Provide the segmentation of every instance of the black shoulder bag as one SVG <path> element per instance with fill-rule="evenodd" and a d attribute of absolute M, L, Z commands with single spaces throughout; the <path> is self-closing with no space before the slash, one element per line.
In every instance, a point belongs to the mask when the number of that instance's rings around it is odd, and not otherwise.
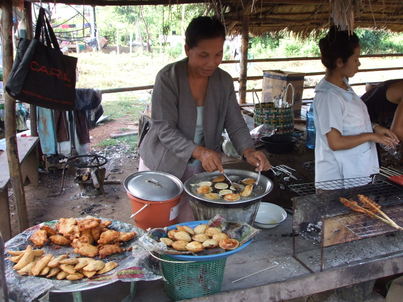
<path fill-rule="evenodd" d="M 5 88 L 8 93 L 14 98 L 24 102 L 47 108 L 61 110 L 74 110 L 75 101 L 76 69 L 77 62 L 77 58 L 63 55 L 61 51 L 55 35 L 43 8 L 40 8 L 35 31 L 34 40 L 20 39 L 17 49 L 17 53 L 10 76 Z"/>

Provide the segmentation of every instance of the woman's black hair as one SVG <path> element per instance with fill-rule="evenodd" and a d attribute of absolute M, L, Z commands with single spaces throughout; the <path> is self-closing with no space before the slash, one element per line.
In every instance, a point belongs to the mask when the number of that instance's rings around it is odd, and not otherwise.
<path fill-rule="evenodd" d="M 336 62 L 338 58 L 342 59 L 343 63 L 346 63 L 349 57 L 353 55 L 354 51 L 359 45 L 359 40 L 358 36 L 354 33 L 347 31 L 338 30 L 336 26 L 332 26 L 326 36 L 319 41 L 319 46 L 321 54 L 321 60 L 324 66 L 330 70 L 336 69 Z"/>
<path fill-rule="evenodd" d="M 185 32 L 186 43 L 190 49 L 196 46 L 200 40 L 221 37 L 225 40 L 225 28 L 223 24 L 222 24 L 220 20 L 214 17 L 204 16 L 200 16 L 191 20 Z"/>

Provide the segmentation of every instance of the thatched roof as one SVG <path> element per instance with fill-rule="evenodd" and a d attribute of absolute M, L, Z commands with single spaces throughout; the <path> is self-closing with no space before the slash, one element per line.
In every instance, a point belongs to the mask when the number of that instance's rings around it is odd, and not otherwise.
<path fill-rule="evenodd" d="M 83 5 L 167 5 L 193 3 L 205 3 L 222 16 L 230 32 L 240 32 L 243 14 L 246 13 L 249 19 L 249 29 L 252 34 L 261 34 L 267 32 L 275 32 L 285 29 L 304 35 L 324 28 L 328 28 L 331 23 L 363 28 L 386 29 L 397 32 L 403 32 L 403 0 L 397 0 L 42 0 L 45 2 Z"/>

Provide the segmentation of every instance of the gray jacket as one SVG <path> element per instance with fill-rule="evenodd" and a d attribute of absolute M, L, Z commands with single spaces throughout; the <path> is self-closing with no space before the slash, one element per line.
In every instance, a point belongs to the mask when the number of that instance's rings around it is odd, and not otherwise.
<path fill-rule="evenodd" d="M 196 105 L 191 93 L 187 75 L 187 59 L 165 66 L 157 75 L 152 96 L 152 124 L 139 149 L 140 155 L 147 167 L 154 170 L 167 172 L 181 178 L 191 157 L 193 151 L 197 146 L 193 141 L 195 132 L 197 112 Z M 253 148 L 254 145 L 236 99 L 231 76 L 226 72 L 218 68 L 209 79 L 204 105 L 204 117 L 203 126 L 205 147 L 220 152 L 220 146 L 222 133 L 225 128 L 240 155 L 247 148 Z"/>

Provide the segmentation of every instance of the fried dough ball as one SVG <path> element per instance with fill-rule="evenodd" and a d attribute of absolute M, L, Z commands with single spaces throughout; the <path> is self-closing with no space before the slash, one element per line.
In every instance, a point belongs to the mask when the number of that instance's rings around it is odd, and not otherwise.
<path fill-rule="evenodd" d="M 46 230 L 38 230 L 32 234 L 29 239 L 35 246 L 40 247 L 44 246 L 48 241 L 48 239 Z"/>
<path fill-rule="evenodd" d="M 191 238 L 195 241 L 201 242 L 201 243 L 209 239 L 209 238 L 210 237 L 205 234 L 197 234 L 195 235 Z"/>
<path fill-rule="evenodd" d="M 174 239 L 177 240 L 181 240 L 189 242 L 191 241 L 191 237 L 190 236 L 187 232 L 183 231 L 179 231 L 174 234 Z"/>
<path fill-rule="evenodd" d="M 189 251 L 196 253 L 202 251 L 204 249 L 202 243 L 195 241 L 193 241 L 191 242 L 186 245 L 186 249 Z"/>
<path fill-rule="evenodd" d="M 177 230 L 180 231 L 184 231 L 190 234 L 190 235 L 194 235 L 195 234 L 193 229 L 188 226 L 183 225 L 181 226 L 177 226 Z"/>
<path fill-rule="evenodd" d="M 173 240 L 169 238 L 160 238 L 160 242 L 161 242 L 168 246 L 171 246 L 173 242 Z"/>
<path fill-rule="evenodd" d="M 77 222 L 78 221 L 74 218 L 60 218 L 58 223 L 57 225 L 57 229 L 59 233 L 66 237 L 75 236 L 73 235 L 79 232 L 79 230 L 76 224 Z"/>
<path fill-rule="evenodd" d="M 206 194 L 211 192 L 212 190 L 213 189 L 209 186 L 199 186 L 197 189 L 197 193 L 200 194 Z"/>
<path fill-rule="evenodd" d="M 218 246 L 218 242 L 216 240 L 212 239 L 207 239 L 209 240 L 204 241 L 202 244 L 204 248 L 214 248 Z"/>
<path fill-rule="evenodd" d="M 219 246 L 223 249 L 227 250 L 231 250 L 235 249 L 240 246 L 239 245 L 240 243 L 236 239 L 232 239 L 228 238 L 227 239 L 223 239 L 219 241 Z"/>
<path fill-rule="evenodd" d="M 227 239 L 229 237 L 224 233 L 216 233 L 218 234 L 214 234 L 212 238 L 213 239 L 219 242 L 219 241 L 223 239 Z"/>
<path fill-rule="evenodd" d="M 208 227 L 205 232 L 206 235 L 210 237 L 213 237 L 214 234 L 222 233 L 221 229 L 216 227 Z"/>
<path fill-rule="evenodd" d="M 179 241 L 175 241 L 172 243 L 172 247 L 176 250 L 181 251 L 187 251 L 186 246 L 189 242 L 181 240 L 177 240 Z"/>
<path fill-rule="evenodd" d="M 205 224 L 199 224 L 201 225 L 197 225 L 194 229 L 194 233 L 197 234 L 201 234 L 205 233 L 206 230 L 208 226 Z"/>
<path fill-rule="evenodd" d="M 66 246 L 71 244 L 71 240 L 61 235 L 53 235 L 49 237 L 49 238 L 51 242 L 57 245 Z"/>
<path fill-rule="evenodd" d="M 229 201 L 238 201 L 240 198 L 240 194 L 234 193 L 230 193 L 232 194 L 227 194 L 224 196 L 224 200 Z"/>

